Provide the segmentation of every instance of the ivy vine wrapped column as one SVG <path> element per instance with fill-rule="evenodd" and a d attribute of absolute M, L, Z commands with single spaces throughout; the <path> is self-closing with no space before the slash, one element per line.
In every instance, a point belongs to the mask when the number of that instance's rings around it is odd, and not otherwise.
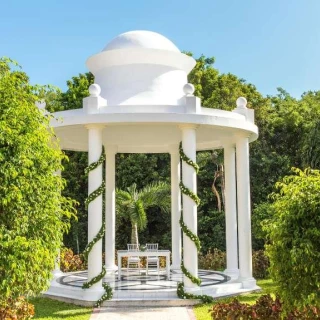
<path fill-rule="evenodd" d="M 181 168 L 180 164 L 179 147 L 178 145 L 173 145 L 170 150 L 171 162 L 171 217 L 172 239 L 172 261 L 171 270 L 180 270 L 181 258 L 181 231 L 179 222 L 181 213 L 181 194 L 179 186 L 180 178 L 180 172 Z"/>
<path fill-rule="evenodd" d="M 88 243 L 90 243 L 98 234 L 102 226 L 102 211 L 103 203 L 102 194 L 101 194 L 95 198 L 93 196 L 88 202 Z M 104 127 L 103 125 L 87 125 L 88 133 L 88 159 L 89 165 L 98 161 L 102 153 L 102 131 Z M 94 278 L 101 273 L 102 267 L 102 240 L 97 241 L 89 252 L 88 261 L 88 281 Z M 103 184 L 102 173 L 102 163 L 94 169 L 88 172 L 88 194 L 91 195 Z M 102 280 L 100 280 L 91 285 L 92 289 L 102 288 Z"/>
<path fill-rule="evenodd" d="M 229 143 L 224 145 L 224 155 L 225 177 L 225 207 L 226 241 L 227 263 L 227 268 L 224 272 L 233 278 L 237 278 L 239 276 L 238 261 L 238 241 L 237 218 L 236 193 L 236 189 L 235 150 L 235 145 Z"/>
<path fill-rule="evenodd" d="M 185 267 L 192 276 L 198 278 L 198 249 L 194 242 L 183 232 L 183 262 Z M 188 124 L 179 126 L 182 132 L 182 147 L 186 156 L 195 163 L 196 161 L 196 132 L 197 126 Z M 197 235 L 197 204 L 191 197 L 184 193 L 183 194 L 182 200 L 183 204 L 183 221 L 187 228 L 195 235 Z M 189 189 L 193 194 L 197 195 L 197 180 L 195 168 L 184 161 L 182 161 L 182 181 L 185 188 Z M 189 277 L 184 274 L 184 280 L 185 292 L 192 291 L 192 289 L 198 288 L 198 284 L 192 281 Z"/>
<path fill-rule="evenodd" d="M 106 198 L 106 207 L 105 218 L 106 222 L 105 243 L 105 263 L 107 271 L 113 271 L 117 270 L 117 266 L 115 264 L 115 209 L 115 157 L 117 150 L 117 146 L 107 146 L 106 149 Z"/>
<path fill-rule="evenodd" d="M 255 286 L 256 282 L 252 275 L 252 254 L 251 231 L 251 212 L 250 189 L 249 162 L 249 142 L 247 136 L 239 136 L 236 143 L 236 157 L 237 179 L 237 193 L 238 215 L 238 228 L 239 250 L 239 264 L 240 278 L 244 288 L 251 288 Z"/>

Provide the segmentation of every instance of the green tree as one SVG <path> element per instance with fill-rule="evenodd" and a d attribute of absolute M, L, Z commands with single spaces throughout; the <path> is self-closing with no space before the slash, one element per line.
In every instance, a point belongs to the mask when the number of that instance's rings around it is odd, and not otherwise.
<path fill-rule="evenodd" d="M 276 186 L 279 192 L 273 194 L 274 203 L 272 204 L 273 216 L 265 225 L 265 229 L 268 235 L 269 244 L 266 247 L 271 264 L 270 269 L 271 276 L 279 286 L 279 292 L 288 309 L 294 307 L 302 308 L 308 304 L 320 306 L 320 275 L 319 271 L 320 259 L 320 173 L 318 170 L 307 169 L 303 171 L 299 169 L 293 169 L 296 174 L 284 177 Z"/>
<path fill-rule="evenodd" d="M 37 294 L 44 290 L 48 287 L 58 249 L 61 244 L 63 232 L 67 231 L 69 226 L 69 219 L 74 213 L 74 202 L 62 196 L 61 192 L 65 185 L 63 179 L 54 172 L 62 169 L 61 160 L 65 158 L 54 138 L 53 132 L 49 127 L 50 117 L 46 115 L 35 106 L 39 93 L 44 89 L 30 85 L 27 75 L 18 68 L 10 59 L 1 58 L 0 64 L 0 209 L 0 304 L 5 304 L 8 299 L 16 299 L 20 296 Z"/>
<path fill-rule="evenodd" d="M 116 206 L 117 214 L 126 218 L 131 224 L 131 244 L 139 244 L 138 234 L 138 230 L 142 230 L 146 228 L 147 224 L 147 218 L 146 209 L 153 207 L 159 207 L 161 211 L 168 213 L 170 210 L 170 188 L 166 183 L 158 182 L 145 186 L 142 190 L 137 190 L 136 184 L 132 185 L 125 190 L 118 189 L 116 193 Z"/>
<path fill-rule="evenodd" d="M 65 168 L 62 175 L 66 182 L 66 187 L 63 191 L 63 195 L 70 197 L 76 200 L 79 204 L 77 208 L 78 214 L 77 213 L 78 219 L 72 221 L 70 232 L 64 235 L 64 243 L 68 248 L 72 248 L 74 252 L 78 253 L 83 251 L 87 243 L 87 225 L 88 217 L 84 202 L 88 193 L 88 182 L 84 170 L 88 164 L 88 156 L 87 152 L 66 151 L 68 157 L 68 161 L 62 161 Z M 50 93 L 48 102 L 48 96 L 45 96 L 46 101 L 49 106 L 50 111 L 58 111 L 82 108 L 82 100 L 89 95 L 88 87 L 93 83 L 94 78 L 91 73 L 86 73 L 84 74 L 80 74 L 67 81 L 67 85 L 68 89 L 64 92 L 56 91 L 56 101 L 53 101 L 54 94 Z"/>

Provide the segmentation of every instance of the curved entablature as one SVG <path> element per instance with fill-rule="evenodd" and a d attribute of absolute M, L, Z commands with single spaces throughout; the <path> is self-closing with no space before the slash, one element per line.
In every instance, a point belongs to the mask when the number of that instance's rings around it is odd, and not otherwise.
<path fill-rule="evenodd" d="M 211 149 L 222 148 L 225 142 L 232 143 L 236 141 L 237 136 L 242 135 L 248 136 L 250 141 L 256 140 L 258 136 L 258 127 L 248 120 L 242 115 L 232 112 L 220 110 L 210 109 L 210 114 L 163 113 L 150 112 L 112 113 L 86 114 L 83 109 L 77 109 L 55 113 L 51 124 L 55 129 L 56 135 L 62 138 L 60 143 L 62 148 L 67 150 L 88 151 L 87 132 L 87 124 L 91 125 L 104 126 L 103 133 L 105 145 L 117 145 L 118 152 L 129 153 L 164 153 L 170 151 L 170 146 L 178 144 L 181 139 L 181 126 L 193 124 L 197 126 L 197 150 L 207 150 Z"/>

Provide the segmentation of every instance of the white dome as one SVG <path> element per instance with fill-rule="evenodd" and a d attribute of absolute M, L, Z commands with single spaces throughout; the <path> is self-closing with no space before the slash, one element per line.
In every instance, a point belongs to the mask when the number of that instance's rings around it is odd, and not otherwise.
<path fill-rule="evenodd" d="M 177 52 L 181 52 L 170 40 L 158 33 L 152 32 L 150 31 L 138 30 L 136 31 L 132 31 L 124 33 L 119 35 L 109 42 L 106 46 L 102 51 L 106 51 L 124 49 L 142 48 L 163 50 Z"/>

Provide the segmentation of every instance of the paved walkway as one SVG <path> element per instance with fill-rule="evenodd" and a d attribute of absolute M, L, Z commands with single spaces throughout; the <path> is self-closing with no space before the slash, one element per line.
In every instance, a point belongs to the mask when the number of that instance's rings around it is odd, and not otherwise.
<path fill-rule="evenodd" d="M 135 307 L 129 308 L 120 308 L 103 307 L 99 308 L 95 308 L 91 316 L 90 320 L 151 320 L 195 320 L 195 317 L 191 308 L 183 307 L 151 308 L 139 308 Z"/>

